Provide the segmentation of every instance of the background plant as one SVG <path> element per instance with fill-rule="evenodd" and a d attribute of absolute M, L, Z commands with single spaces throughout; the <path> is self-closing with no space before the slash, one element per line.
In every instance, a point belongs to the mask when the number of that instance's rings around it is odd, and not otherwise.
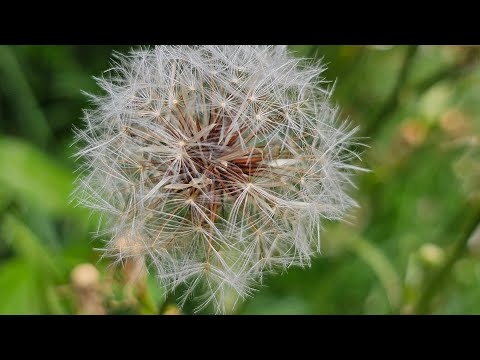
<path fill-rule="evenodd" d="M 329 80 L 338 79 L 333 97 L 343 109 L 343 115 L 359 125 L 370 147 L 363 155 L 365 165 L 373 172 L 359 176 L 359 189 L 353 194 L 361 205 L 351 223 L 325 223 L 322 256 L 315 260 L 310 269 L 291 269 L 285 274 L 267 279 L 265 287 L 235 311 L 242 313 L 478 313 L 480 309 L 480 288 L 479 235 L 473 231 L 479 221 L 480 167 L 480 81 L 479 50 L 475 47 L 440 46 L 291 46 L 299 55 L 320 58 L 329 65 L 324 75 Z M 87 99 L 78 89 L 99 93 L 92 76 L 106 70 L 112 49 L 126 52 L 130 47 L 78 46 L 2 46 L 0 50 L 0 237 L 0 313 L 178 313 L 175 296 L 165 301 L 154 279 L 148 276 L 138 283 L 132 281 L 136 264 L 128 264 L 123 271 L 115 271 L 91 249 L 102 244 L 90 240 L 96 222 L 88 212 L 70 205 L 67 198 L 73 187 L 72 125 L 80 126 L 81 109 L 88 106 Z M 184 314 L 192 311 L 187 303 Z"/>

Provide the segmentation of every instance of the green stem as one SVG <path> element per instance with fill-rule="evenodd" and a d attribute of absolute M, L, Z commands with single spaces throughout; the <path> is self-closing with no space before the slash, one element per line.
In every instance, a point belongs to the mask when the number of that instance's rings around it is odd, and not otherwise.
<path fill-rule="evenodd" d="M 166 295 L 165 299 L 158 312 L 159 315 L 163 315 L 167 309 L 169 305 L 175 304 L 175 300 L 176 298 L 174 294 L 170 292 Z"/>
<path fill-rule="evenodd" d="M 380 125 L 386 123 L 386 121 L 382 121 L 397 110 L 396 109 L 400 102 L 400 95 L 405 83 L 413 60 L 418 48 L 418 45 L 409 45 L 407 48 L 404 60 L 400 70 L 394 87 L 389 97 L 372 121 L 370 121 L 368 126 L 365 127 L 365 132 L 368 136 L 373 138 L 379 131 L 383 127 Z"/>
<path fill-rule="evenodd" d="M 463 231 L 462 232 L 454 244 L 451 252 L 442 267 L 437 270 L 432 276 L 426 285 L 417 302 L 414 307 L 413 313 L 418 314 L 424 314 L 430 312 L 430 305 L 432 300 L 439 290 L 455 264 L 464 254 L 466 250 L 468 241 L 471 235 L 472 235 L 480 221 L 480 209 L 475 209 L 475 211 L 471 211 Z"/>
<path fill-rule="evenodd" d="M 148 285 L 148 275 L 146 275 L 137 286 L 137 299 L 139 303 L 140 307 L 140 314 L 153 315 L 158 314 L 159 309 L 157 304 L 156 304 L 150 291 Z"/>
<path fill-rule="evenodd" d="M 369 242 L 360 237 L 351 242 L 351 247 L 352 251 L 371 267 L 378 277 L 384 288 L 390 303 L 393 309 L 397 309 L 401 305 L 402 287 L 400 279 L 395 269 L 381 250 Z"/>
<path fill-rule="evenodd" d="M 430 89 L 431 87 L 440 82 L 448 80 L 451 81 L 455 80 L 467 74 L 468 74 L 478 66 L 478 59 L 479 53 L 477 49 L 471 49 L 467 54 L 464 59 L 449 66 L 439 71 L 429 78 L 417 85 L 415 90 L 417 94 L 423 93 Z"/>

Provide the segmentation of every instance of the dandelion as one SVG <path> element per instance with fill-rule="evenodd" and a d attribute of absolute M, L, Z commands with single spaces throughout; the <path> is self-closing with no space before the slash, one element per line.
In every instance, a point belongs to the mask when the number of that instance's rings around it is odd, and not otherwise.
<path fill-rule="evenodd" d="M 355 202 L 344 190 L 351 183 L 352 171 L 360 169 L 348 163 L 356 156 L 355 129 L 338 121 L 338 108 L 330 104 L 330 91 L 324 87 L 325 82 L 320 76 L 324 67 L 291 56 L 284 46 L 158 46 L 133 51 L 128 55 L 115 54 L 114 66 L 97 82 L 106 93 L 102 96 L 90 95 L 94 106 L 84 114 L 84 129 L 76 131 L 76 140 L 84 146 L 76 153 L 83 160 L 75 194 L 81 204 L 102 214 L 103 224 L 97 235 L 108 235 L 104 253 L 119 262 L 129 258 L 145 259 L 148 268 L 154 269 L 162 285 L 169 291 L 182 287 L 181 301 L 194 296 L 200 308 L 212 303 L 217 312 L 225 312 L 227 299 L 240 299 L 252 293 L 262 281 L 264 274 L 296 265 L 308 266 L 312 256 L 320 251 L 320 223 L 322 219 L 341 220 Z"/>

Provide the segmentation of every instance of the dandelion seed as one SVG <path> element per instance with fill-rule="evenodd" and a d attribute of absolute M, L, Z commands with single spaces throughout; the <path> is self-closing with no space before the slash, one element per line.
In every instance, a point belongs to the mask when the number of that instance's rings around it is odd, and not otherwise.
<path fill-rule="evenodd" d="M 94 108 L 85 112 L 84 129 L 76 131 L 76 139 L 83 147 L 77 154 L 83 159 L 76 194 L 81 204 L 104 215 L 105 223 L 99 235 L 109 235 L 104 254 L 120 261 L 128 257 L 145 258 L 167 290 L 172 291 L 181 285 L 186 289 L 182 298 L 197 296 L 200 308 L 211 303 L 219 313 L 225 311 L 225 303 L 236 303 L 238 299 L 250 295 L 265 273 L 295 265 L 309 266 L 311 257 L 320 250 L 320 219 L 340 220 L 356 202 L 344 191 L 351 183 L 352 171 L 361 169 L 348 163 L 358 155 L 351 148 L 356 130 L 338 122 L 338 109 L 330 104 L 329 92 L 320 76 L 322 67 L 290 56 L 285 46 L 158 46 L 134 51 L 126 56 L 117 54 L 113 68 L 98 82 L 105 92 L 104 96 L 91 96 Z"/>

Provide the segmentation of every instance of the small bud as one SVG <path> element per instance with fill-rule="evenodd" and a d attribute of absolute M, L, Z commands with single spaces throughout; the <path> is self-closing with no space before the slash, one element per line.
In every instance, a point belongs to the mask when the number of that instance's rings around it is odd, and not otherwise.
<path fill-rule="evenodd" d="M 124 254 L 127 256 L 139 256 L 141 255 L 143 250 L 144 250 L 144 245 L 140 242 L 140 238 L 135 241 L 130 240 L 125 236 L 121 237 L 115 241 L 114 249 L 120 254 Z"/>
<path fill-rule="evenodd" d="M 455 138 L 468 135 L 471 133 L 471 127 L 464 113 L 456 109 L 453 109 L 448 111 L 441 117 L 440 121 L 440 125 L 443 131 L 445 131 L 450 137 Z"/>
<path fill-rule="evenodd" d="M 81 264 L 75 267 L 71 273 L 71 280 L 73 287 L 76 300 L 77 312 L 79 314 L 92 314 L 101 315 L 107 312 L 102 304 L 102 298 L 100 292 L 100 274 L 96 267 L 88 263 L 84 264 Z"/>
<path fill-rule="evenodd" d="M 82 289 L 88 289 L 95 288 L 99 283 L 100 276 L 99 272 L 96 267 L 91 264 L 87 263 L 85 264 L 81 264 L 75 267 L 71 273 L 71 277 L 72 283 L 75 287 Z"/>
<path fill-rule="evenodd" d="M 181 315 L 181 313 L 177 306 L 175 305 L 168 305 L 163 314 L 164 315 Z"/>
<path fill-rule="evenodd" d="M 436 266 L 441 265 L 444 261 L 445 257 L 445 253 L 443 249 L 436 245 L 431 243 L 427 243 L 422 246 L 419 251 L 420 257 L 424 262 L 430 265 Z"/>
<path fill-rule="evenodd" d="M 421 145 L 425 141 L 427 134 L 427 130 L 426 125 L 420 122 L 416 121 L 410 120 L 403 125 L 401 129 L 402 138 L 408 145 L 412 146 L 416 146 Z"/>

